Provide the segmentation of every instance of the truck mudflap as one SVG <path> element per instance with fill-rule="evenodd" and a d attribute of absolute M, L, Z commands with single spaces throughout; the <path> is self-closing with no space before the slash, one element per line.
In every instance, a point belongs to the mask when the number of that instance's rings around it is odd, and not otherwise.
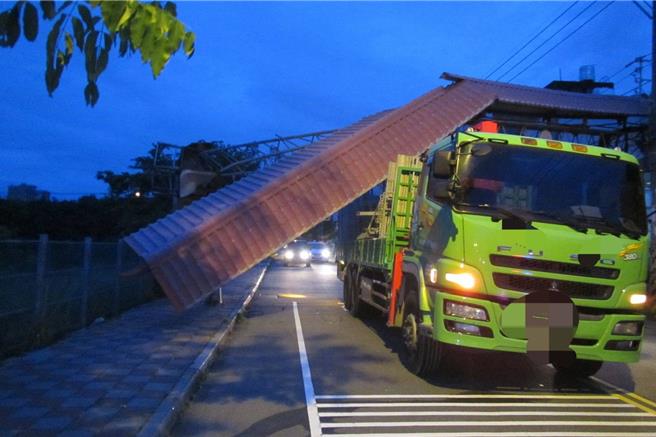
<path fill-rule="evenodd" d="M 529 358 L 537 364 L 546 364 L 555 360 L 564 361 L 574 360 L 576 356 L 570 347 L 571 342 L 575 335 L 579 321 L 578 312 L 574 303 L 568 296 L 557 291 L 545 290 L 528 294 L 508 305 L 501 313 L 501 330 L 507 337 L 526 340 L 526 347 Z"/>

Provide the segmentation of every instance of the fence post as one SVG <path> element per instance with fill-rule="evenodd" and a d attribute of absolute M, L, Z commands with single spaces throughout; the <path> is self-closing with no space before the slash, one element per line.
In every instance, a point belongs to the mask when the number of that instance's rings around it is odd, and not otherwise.
<path fill-rule="evenodd" d="M 81 310 L 81 322 L 83 328 L 87 326 L 88 300 L 89 288 L 89 280 L 91 264 L 91 259 L 92 239 L 89 237 L 85 237 L 84 241 L 83 262 L 82 283 Z"/>
<path fill-rule="evenodd" d="M 36 292 L 34 312 L 34 320 L 35 324 L 40 330 L 45 312 L 46 301 L 47 297 L 46 295 L 45 276 L 47 259 L 48 239 L 48 234 L 40 234 L 38 244 L 36 264 Z"/>
<path fill-rule="evenodd" d="M 120 311 L 120 302 L 121 274 L 123 266 L 123 247 L 124 243 L 123 239 L 119 239 L 117 243 L 116 250 L 116 270 L 115 285 L 113 299 L 113 314 L 118 315 Z"/>

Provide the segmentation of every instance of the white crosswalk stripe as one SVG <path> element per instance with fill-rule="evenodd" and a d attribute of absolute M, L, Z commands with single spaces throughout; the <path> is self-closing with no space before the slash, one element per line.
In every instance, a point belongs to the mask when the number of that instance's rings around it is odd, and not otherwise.
<path fill-rule="evenodd" d="M 635 437 L 656 435 L 656 416 L 624 401 L 621 397 L 609 394 L 469 394 L 419 395 L 330 395 L 316 396 L 316 404 L 322 435 L 395 436 L 515 437 L 534 436 L 592 437 L 619 436 Z"/>

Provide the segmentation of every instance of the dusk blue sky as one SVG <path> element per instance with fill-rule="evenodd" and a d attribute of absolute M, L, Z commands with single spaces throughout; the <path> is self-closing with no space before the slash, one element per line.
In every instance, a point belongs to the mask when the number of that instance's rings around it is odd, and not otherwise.
<path fill-rule="evenodd" d="M 35 44 L 22 40 L 12 49 L 0 49 L 0 194 L 4 194 L 8 184 L 27 182 L 53 192 L 56 198 L 70 198 L 89 193 L 104 194 L 107 186 L 94 178 L 97 170 L 125 171 L 133 157 L 146 153 L 152 143 L 159 141 L 182 145 L 201 139 L 236 143 L 345 126 L 368 114 L 401 105 L 445 82 L 438 78 L 445 71 L 483 78 L 561 12 L 572 2 L 531 2 L 341 3 L 242 3 L 178 2 L 178 16 L 197 36 L 196 54 L 189 60 L 177 54 L 156 81 L 137 55 L 125 59 L 114 55 L 99 82 L 101 97 L 95 108 L 85 106 L 82 92 L 85 82 L 82 57 L 76 52 L 53 98 L 48 97 L 44 83 L 46 33 L 43 26 Z M 613 74 L 637 56 L 650 53 L 651 23 L 632 2 L 616 2 L 513 82 L 543 87 L 553 79 L 577 80 L 580 65 L 595 64 L 597 78 Z M 528 64 L 605 5 L 599 2 L 524 63 Z M 582 1 L 544 35 L 549 36 L 589 4 Z M 617 95 L 635 87 L 627 70 L 613 79 L 625 79 L 618 86 Z M 544 37 L 522 52 L 528 54 Z M 12 3 L 0 3 L 0 11 L 9 8 Z"/>

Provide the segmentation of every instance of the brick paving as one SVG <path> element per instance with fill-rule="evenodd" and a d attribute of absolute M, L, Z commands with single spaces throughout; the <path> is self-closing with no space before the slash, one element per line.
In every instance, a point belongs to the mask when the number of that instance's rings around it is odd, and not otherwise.
<path fill-rule="evenodd" d="M 227 325 L 229 315 L 240 306 L 254 285 L 264 266 L 259 265 L 223 286 L 224 305 L 211 305 L 201 304 L 183 313 L 176 313 L 167 300 L 161 299 L 130 310 L 117 318 L 94 324 L 87 328 L 74 333 L 54 345 L 0 362 L 0 435 L 51 435 L 74 436 L 99 435 L 132 435 L 137 433 L 155 411 L 182 375 L 218 331 Z"/>

